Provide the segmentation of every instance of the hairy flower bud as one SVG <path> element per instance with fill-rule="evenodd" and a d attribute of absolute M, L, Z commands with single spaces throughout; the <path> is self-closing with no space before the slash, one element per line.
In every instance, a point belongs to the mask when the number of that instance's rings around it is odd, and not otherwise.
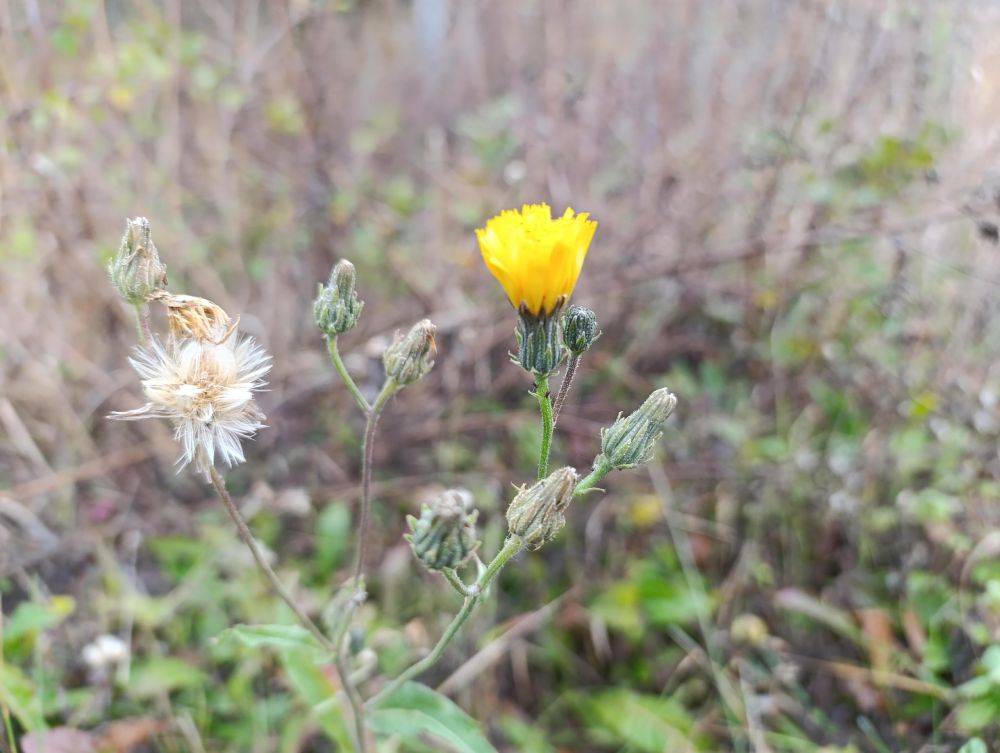
<path fill-rule="evenodd" d="M 365 303 L 359 300 L 355 291 L 356 273 L 354 265 L 346 259 L 342 259 L 333 267 L 327 284 L 318 287 L 318 295 L 314 303 L 314 315 L 318 328 L 328 337 L 333 337 L 347 332 L 355 326 Z"/>
<path fill-rule="evenodd" d="M 676 398 L 666 387 L 653 392 L 636 411 L 623 418 L 621 414 L 612 426 L 601 430 L 601 446 L 602 452 L 594 465 L 605 462 L 615 469 L 630 468 L 646 462 L 651 458 L 655 444 L 662 435 L 663 424 L 673 411 L 677 402 Z"/>
<path fill-rule="evenodd" d="M 565 355 L 560 336 L 560 327 L 558 310 L 551 315 L 542 314 L 536 315 L 529 312 L 523 306 L 519 313 L 518 324 L 515 334 L 518 345 L 518 353 L 514 359 L 524 370 L 537 377 L 549 375 L 559 367 Z"/>
<path fill-rule="evenodd" d="M 473 508 L 468 495 L 458 490 L 448 490 L 433 502 L 422 507 L 420 518 L 407 517 L 410 532 L 404 536 L 410 544 L 414 554 L 428 570 L 454 569 L 465 563 L 479 545 L 476 535 L 475 524 L 479 512 Z"/>
<path fill-rule="evenodd" d="M 565 524 L 563 512 L 571 502 L 578 477 L 574 469 L 570 467 L 562 467 L 530 487 L 522 487 L 508 507 L 506 516 L 510 533 L 521 538 L 528 548 L 537 549 L 552 539 Z"/>
<path fill-rule="evenodd" d="M 563 318 L 562 325 L 563 329 L 562 340 L 567 349 L 575 356 L 579 356 L 590 348 L 600 335 L 596 314 L 591 310 L 584 307 L 574 305 L 569 308 Z"/>
<path fill-rule="evenodd" d="M 146 218 L 141 217 L 127 220 L 126 231 L 122 239 L 119 249 L 108 265 L 108 273 L 113 284 L 126 301 L 137 306 L 147 302 L 156 293 L 167 288 L 166 268 L 159 259 L 158 253 L 151 237 L 150 225 Z"/>
<path fill-rule="evenodd" d="M 398 336 L 382 355 L 387 377 L 395 382 L 400 387 L 408 385 L 424 377 L 433 366 L 436 353 L 435 333 L 437 328 L 427 318 L 415 324 L 405 336 Z"/>

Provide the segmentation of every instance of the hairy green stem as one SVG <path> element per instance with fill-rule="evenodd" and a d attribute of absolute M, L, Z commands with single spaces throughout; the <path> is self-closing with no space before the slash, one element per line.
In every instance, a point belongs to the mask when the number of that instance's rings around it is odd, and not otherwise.
<path fill-rule="evenodd" d="M 589 474 L 578 482 L 574 490 L 574 496 L 579 496 L 594 488 L 613 468 L 607 458 L 602 454 L 597 457 L 593 468 Z"/>
<path fill-rule="evenodd" d="M 470 594 L 470 587 L 464 583 L 464 582 L 454 569 L 447 569 L 442 571 L 442 574 L 445 578 L 460 595 L 467 596 Z"/>
<path fill-rule="evenodd" d="M 148 305 L 144 304 L 137 304 L 134 306 L 137 322 L 137 333 L 140 346 L 146 346 L 150 344 L 153 338 L 150 321 L 150 317 Z"/>
<path fill-rule="evenodd" d="M 552 403 L 549 388 L 548 375 L 538 376 L 536 381 L 535 396 L 538 401 L 542 420 L 542 434 L 537 476 L 538 480 L 544 478 L 547 474 L 551 443 L 554 426 Z"/>
<path fill-rule="evenodd" d="M 364 725 L 363 708 L 360 698 L 351 683 L 339 646 L 329 639 L 295 600 L 270 565 L 249 527 L 229 493 L 224 480 L 214 466 L 210 466 L 210 480 L 236 527 L 240 538 L 249 549 L 257 565 L 279 597 L 288 605 L 299 621 L 334 658 L 335 667 L 352 709 L 354 719 L 357 750 L 361 753 L 366 753 L 367 747 Z"/>
<path fill-rule="evenodd" d="M 370 514 L 371 495 L 370 491 L 372 470 L 374 437 L 378 420 L 387 402 L 398 389 L 396 382 L 390 378 L 386 381 L 367 414 L 367 420 L 364 435 L 362 451 L 363 455 L 362 466 L 362 494 L 360 516 L 357 531 L 358 538 L 353 571 L 353 580 L 356 590 L 361 587 Z"/>
<path fill-rule="evenodd" d="M 571 355 L 568 362 L 567 370 L 560 384 L 560 387 L 554 402 L 553 421 L 553 429 L 554 429 L 559 417 L 567 396 L 572 385 L 581 357 L 577 355 Z"/>
<path fill-rule="evenodd" d="M 484 592 L 503 567 L 523 548 L 524 544 L 519 538 L 511 536 L 507 538 L 502 548 L 481 574 L 472 588 L 472 593 L 467 596 L 460 611 L 455 616 L 429 654 L 409 667 L 391 681 L 378 693 L 366 702 L 365 707 L 375 707 L 394 693 L 406 682 L 418 676 L 431 667 L 439 660 L 447 646 L 467 620 L 483 597 Z"/>
<path fill-rule="evenodd" d="M 327 338 L 328 351 L 333 365 L 345 384 L 361 410 L 366 416 L 370 413 L 371 407 L 363 395 L 348 371 L 340 355 L 338 344 L 338 339 L 335 335 Z"/>

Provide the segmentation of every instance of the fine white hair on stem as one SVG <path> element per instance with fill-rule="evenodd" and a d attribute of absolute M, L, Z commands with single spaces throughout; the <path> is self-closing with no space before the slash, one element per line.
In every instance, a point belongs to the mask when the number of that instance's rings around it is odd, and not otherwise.
<path fill-rule="evenodd" d="M 233 334 L 218 344 L 207 340 L 170 338 L 165 346 L 155 338 L 145 347 L 138 348 L 129 361 L 140 377 L 147 403 L 138 409 L 112 413 L 111 418 L 122 420 L 165 418 L 171 420 L 182 451 L 178 462 L 181 468 L 193 462 L 198 470 L 207 476 L 217 457 L 229 467 L 245 461 L 241 440 L 249 438 L 263 426 L 264 415 L 256 405 L 254 394 L 266 384 L 264 377 L 271 368 L 270 357 L 250 338 Z"/>

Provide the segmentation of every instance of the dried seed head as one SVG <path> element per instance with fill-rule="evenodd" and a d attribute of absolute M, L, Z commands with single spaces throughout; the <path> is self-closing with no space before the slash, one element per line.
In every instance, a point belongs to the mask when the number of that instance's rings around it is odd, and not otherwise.
<path fill-rule="evenodd" d="M 584 307 L 574 305 L 569 308 L 563 318 L 563 342 L 567 349 L 575 356 L 579 356 L 590 348 L 600 335 L 596 314 L 591 310 Z"/>
<path fill-rule="evenodd" d="M 478 515 L 467 494 L 459 490 L 448 490 L 430 504 L 422 506 L 420 518 L 407 517 L 410 532 L 404 536 L 409 541 L 414 554 L 421 563 L 430 570 L 454 569 L 464 564 L 478 547 L 475 525 Z"/>
<path fill-rule="evenodd" d="M 405 336 L 399 337 L 387 348 L 383 355 L 383 361 L 387 378 L 391 379 L 400 387 L 410 384 L 424 377 L 433 366 L 436 353 L 435 333 L 437 328 L 427 318 L 415 324 Z"/>
<path fill-rule="evenodd" d="M 221 307 L 209 300 L 199 297 L 162 292 L 153 297 L 166 307 L 169 327 L 172 336 L 179 339 L 188 338 L 219 344 L 225 341 L 234 332 L 237 325 Z"/>
<path fill-rule="evenodd" d="M 240 440 L 250 437 L 263 426 L 264 415 L 257 406 L 254 395 L 265 384 L 264 377 L 270 368 L 270 357 L 250 339 L 234 336 L 219 344 L 195 339 L 170 339 L 165 348 L 154 338 L 148 347 L 140 349 L 130 361 L 142 380 L 143 389 L 148 401 L 143 407 L 129 411 L 113 413 L 110 417 L 121 420 L 134 420 L 146 418 L 168 418 L 174 426 L 175 438 L 183 448 L 179 463 L 182 467 L 191 462 L 207 476 L 217 455 L 229 466 L 245 461 Z"/>
<path fill-rule="evenodd" d="M 165 265 L 160 261 L 157 250 L 152 240 L 149 222 L 145 217 L 127 219 L 125 232 L 118 250 L 108 265 L 108 273 L 113 284 L 125 300 L 134 305 L 140 305 L 150 300 L 157 292 L 165 290 L 167 282 Z"/>
<path fill-rule="evenodd" d="M 676 398 L 666 387 L 653 392 L 636 411 L 625 417 L 620 416 L 612 426 L 601 430 L 601 444 L 602 452 L 594 464 L 606 462 L 614 469 L 630 468 L 646 462 L 651 458 L 656 443 L 662 435 L 663 424 L 673 411 L 677 402 Z"/>
<path fill-rule="evenodd" d="M 356 281 L 355 267 L 350 261 L 343 259 L 334 266 L 327 285 L 319 285 L 318 295 L 314 303 L 314 316 L 318 327 L 329 338 L 345 333 L 355 326 L 365 303 L 358 299 L 355 291 Z"/>
<path fill-rule="evenodd" d="M 565 524 L 563 512 L 572 500 L 578 477 L 574 469 L 570 467 L 562 467 L 530 487 L 522 487 L 507 509 L 506 516 L 510 533 L 521 538 L 528 548 L 537 549 L 553 538 Z"/>

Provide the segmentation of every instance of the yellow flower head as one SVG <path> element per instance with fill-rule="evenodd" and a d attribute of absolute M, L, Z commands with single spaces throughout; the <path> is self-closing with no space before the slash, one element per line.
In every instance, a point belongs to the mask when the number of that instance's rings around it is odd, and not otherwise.
<path fill-rule="evenodd" d="M 597 225 L 586 213 L 575 214 L 569 207 L 560 218 L 553 219 L 548 204 L 523 205 L 521 210 L 506 210 L 489 220 L 484 228 L 475 230 L 485 264 L 501 284 L 515 309 L 523 307 L 534 316 L 550 315 L 569 299 L 575 287 Z"/>

